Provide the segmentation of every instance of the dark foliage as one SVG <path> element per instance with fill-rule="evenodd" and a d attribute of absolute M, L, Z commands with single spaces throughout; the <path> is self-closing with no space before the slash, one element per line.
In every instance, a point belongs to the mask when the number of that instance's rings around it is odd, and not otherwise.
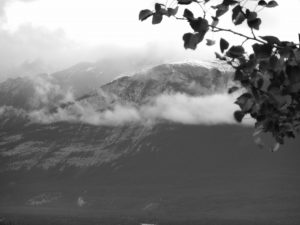
<path fill-rule="evenodd" d="M 300 129 L 300 53 L 299 44 L 288 41 L 281 41 L 278 37 L 272 36 L 256 36 L 253 30 L 259 30 L 262 20 L 259 16 L 259 12 L 263 9 L 272 8 L 278 6 L 277 1 L 270 1 L 256 0 L 252 1 L 251 5 L 256 4 L 254 11 L 247 6 L 248 0 L 224 0 L 219 4 L 214 4 L 216 0 L 177 0 L 178 6 L 175 8 L 169 8 L 162 4 L 155 4 L 155 11 L 147 10 L 142 10 L 140 14 L 140 20 L 144 20 L 153 15 L 153 24 L 161 23 L 163 16 L 174 17 L 180 20 L 186 20 L 193 32 L 183 34 L 184 48 L 195 50 L 199 44 L 203 41 L 208 32 L 228 32 L 246 39 L 239 45 L 232 45 L 223 38 L 220 41 L 220 49 L 222 54 L 216 53 L 218 59 L 226 62 L 234 68 L 235 72 L 234 80 L 240 85 L 229 89 L 229 93 L 242 89 L 244 93 L 234 102 L 239 105 L 240 110 L 234 113 L 234 116 L 239 123 L 248 114 L 256 120 L 254 136 L 264 132 L 271 133 L 276 141 L 273 150 L 277 150 L 279 145 L 283 145 L 286 138 L 295 138 Z M 229 29 L 219 28 L 218 23 L 224 14 L 231 14 L 232 23 L 236 26 L 246 23 L 251 31 L 252 37 Z M 191 10 L 194 5 L 198 9 L 200 5 L 204 16 L 196 18 Z M 249 40 L 255 42 L 252 46 L 253 52 L 247 53 L 242 45 Z M 182 17 L 177 17 L 178 8 L 184 7 L 189 4 L 189 9 L 185 9 Z M 206 19 L 207 9 L 208 4 L 215 15 L 210 19 Z M 216 44 L 215 40 L 205 39 L 208 46 Z"/>

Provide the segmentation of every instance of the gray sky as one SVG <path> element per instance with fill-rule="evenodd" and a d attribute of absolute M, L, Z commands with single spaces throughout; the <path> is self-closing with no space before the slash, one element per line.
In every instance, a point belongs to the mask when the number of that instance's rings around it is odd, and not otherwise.
<path fill-rule="evenodd" d="M 218 46 L 210 48 L 203 43 L 196 52 L 183 50 L 182 34 L 191 31 L 184 21 L 175 21 L 175 19 L 166 19 L 162 24 L 154 26 L 148 21 L 141 23 L 138 19 L 138 14 L 141 9 L 153 8 L 154 0 L 132 0 L 128 1 L 120 0 L 109 1 L 99 0 L 0 0 L 0 13 L 1 19 L 0 26 L 0 78 L 4 74 L 13 73 L 15 67 L 23 63 L 43 62 L 43 68 L 49 71 L 56 70 L 81 61 L 93 61 L 108 54 L 112 54 L 107 46 L 114 46 L 114 50 L 119 47 L 123 49 L 136 51 L 140 49 L 148 54 L 147 49 L 151 46 L 166 55 L 166 59 L 174 60 L 189 59 L 214 59 L 214 51 L 218 51 Z M 283 40 L 291 40 L 298 41 L 298 32 L 300 5 L 300 0 L 277 0 L 280 6 L 276 8 L 263 10 L 261 13 L 263 21 L 259 35 L 277 35 Z M 219 25 L 231 29 L 230 15 Z M 236 44 L 242 41 L 231 35 L 222 35 Z M 208 34 L 207 38 L 219 40 L 219 34 Z M 237 27 L 243 32 L 249 32 L 243 27 Z"/>

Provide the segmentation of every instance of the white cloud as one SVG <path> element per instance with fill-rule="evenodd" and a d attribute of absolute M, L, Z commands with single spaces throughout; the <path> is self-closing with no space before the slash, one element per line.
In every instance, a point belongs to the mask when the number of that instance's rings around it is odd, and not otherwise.
<path fill-rule="evenodd" d="M 88 104 L 75 103 L 71 106 L 66 108 L 57 108 L 56 112 L 52 113 L 45 109 L 37 110 L 33 111 L 28 114 L 29 118 L 34 122 L 39 123 L 44 123 L 65 122 L 82 123 L 99 126 L 102 125 L 115 126 L 122 125 L 134 122 L 140 122 L 141 118 L 138 110 L 134 107 L 117 105 L 112 109 L 101 111 L 97 111 L 92 105 Z"/>
<path fill-rule="evenodd" d="M 146 118 L 161 119 L 174 122 L 186 124 L 203 124 L 207 125 L 220 124 L 231 124 L 235 123 L 233 116 L 234 111 L 238 110 L 238 107 L 234 104 L 233 104 L 235 97 L 231 95 L 225 94 L 217 94 L 206 96 L 193 97 L 183 94 L 177 94 L 173 95 L 164 95 L 160 96 L 155 100 L 153 105 L 147 106 L 142 107 L 141 112 Z"/>
<path fill-rule="evenodd" d="M 50 76 L 38 76 L 29 78 L 33 82 L 34 88 L 34 95 L 30 100 L 30 106 L 35 109 L 38 109 L 46 107 L 49 108 L 57 106 L 64 103 L 75 102 L 72 89 L 65 89 L 61 88 L 58 84 L 56 84 L 51 80 L 54 79 Z"/>
<path fill-rule="evenodd" d="M 34 122 L 41 123 L 50 123 L 66 121 L 76 123 L 84 123 L 99 126 L 103 125 L 112 126 L 117 126 L 131 123 L 150 124 L 166 121 L 175 123 L 201 125 L 233 124 L 237 124 L 233 116 L 234 111 L 238 110 L 238 106 L 234 104 L 236 96 L 227 94 L 217 94 L 206 96 L 199 96 L 195 97 L 184 94 L 162 95 L 155 98 L 150 102 L 140 106 L 126 105 L 117 104 L 110 109 L 103 110 L 101 111 L 96 109 L 90 104 L 86 102 L 77 102 L 73 105 L 65 108 L 58 108 L 54 114 L 44 109 L 35 111 L 30 113 L 29 116 Z M 247 124 L 253 124 L 249 120 Z"/>

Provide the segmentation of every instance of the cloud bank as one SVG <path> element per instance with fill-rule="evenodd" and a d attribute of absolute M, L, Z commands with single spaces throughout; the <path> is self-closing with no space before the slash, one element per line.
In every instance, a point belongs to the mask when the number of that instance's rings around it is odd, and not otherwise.
<path fill-rule="evenodd" d="M 206 96 L 199 96 L 195 97 L 179 93 L 180 94 L 166 95 L 161 95 L 155 98 L 150 102 L 140 106 L 126 105 L 117 104 L 110 108 L 102 111 L 96 109 L 90 104 L 86 102 L 76 102 L 71 106 L 64 108 L 59 108 L 54 112 L 50 112 L 44 109 L 31 112 L 28 115 L 31 120 L 36 123 L 47 123 L 66 122 L 81 123 L 99 126 L 117 126 L 135 123 L 144 125 L 164 122 L 168 122 L 192 125 L 206 125 L 229 124 L 237 124 L 233 116 L 234 111 L 238 110 L 238 106 L 234 104 L 236 96 L 225 94 L 217 94 Z"/>
<path fill-rule="evenodd" d="M 149 98 L 146 102 L 139 104 L 132 102 L 126 102 L 113 94 L 103 91 L 99 91 L 97 95 L 78 101 L 74 97 L 72 89 L 62 89 L 59 85 L 52 82 L 52 77 L 39 76 L 33 79 L 34 94 L 28 97 L 28 105 L 31 107 L 24 107 L 20 106 L 20 109 L 6 106 L 0 108 L 0 116 L 7 116 L 11 113 L 28 119 L 34 123 L 48 124 L 61 122 L 80 123 L 98 126 L 120 126 L 130 124 L 137 124 L 148 125 L 166 122 L 193 125 L 237 124 L 232 114 L 240 108 L 234 103 L 237 97 L 240 93 L 229 94 L 224 92 L 220 93 L 192 96 L 184 93 L 162 94 Z M 246 120 L 247 124 L 253 124 L 252 120 Z"/>

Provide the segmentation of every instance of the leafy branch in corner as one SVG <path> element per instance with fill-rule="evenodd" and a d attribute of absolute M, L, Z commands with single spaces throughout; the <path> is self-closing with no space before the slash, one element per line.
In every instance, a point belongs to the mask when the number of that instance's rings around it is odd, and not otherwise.
<path fill-rule="evenodd" d="M 255 121 L 255 130 L 253 135 L 256 137 L 255 142 L 260 146 L 262 146 L 260 133 L 271 133 L 276 142 L 271 150 L 276 151 L 280 145 L 284 144 L 287 138 L 295 138 L 300 131 L 300 54 L 299 43 L 295 43 L 290 41 L 281 41 L 277 36 L 258 36 L 254 33 L 259 30 L 262 20 L 258 15 L 262 10 L 277 7 L 277 1 L 253 0 L 223 0 L 221 4 L 216 4 L 217 0 L 176 0 L 176 6 L 172 7 L 174 0 L 170 6 L 158 3 L 154 4 L 154 10 L 145 9 L 140 11 L 139 18 L 142 21 L 152 17 L 152 24 L 157 24 L 161 23 L 164 17 L 173 17 L 178 20 L 186 22 L 191 27 L 192 31 L 183 35 L 184 48 L 189 49 L 196 50 L 198 46 L 204 39 L 208 32 L 225 32 L 242 37 L 245 40 L 239 45 L 232 45 L 222 37 L 220 40 L 220 53 L 216 53 L 216 57 L 232 66 L 234 70 L 234 80 L 237 85 L 229 89 L 229 93 L 242 89 L 243 93 L 237 98 L 235 103 L 241 108 L 233 114 L 235 118 L 240 123 L 246 115 L 250 115 Z M 229 29 L 218 27 L 219 22 L 225 14 L 229 14 L 230 11 L 232 23 L 236 26 L 246 23 L 252 34 L 248 35 Z M 247 41 L 253 41 L 252 50 L 248 55 L 243 46 Z M 194 17 L 194 13 L 190 9 L 192 8 L 199 11 L 199 5 L 202 15 L 198 17 Z M 209 46 L 216 44 L 216 40 L 206 39 L 206 44 Z M 178 17 L 177 15 L 180 8 L 183 8 L 183 17 Z M 210 19 L 207 19 L 207 14 L 212 15 Z M 255 6 L 253 11 L 249 8 Z"/>

